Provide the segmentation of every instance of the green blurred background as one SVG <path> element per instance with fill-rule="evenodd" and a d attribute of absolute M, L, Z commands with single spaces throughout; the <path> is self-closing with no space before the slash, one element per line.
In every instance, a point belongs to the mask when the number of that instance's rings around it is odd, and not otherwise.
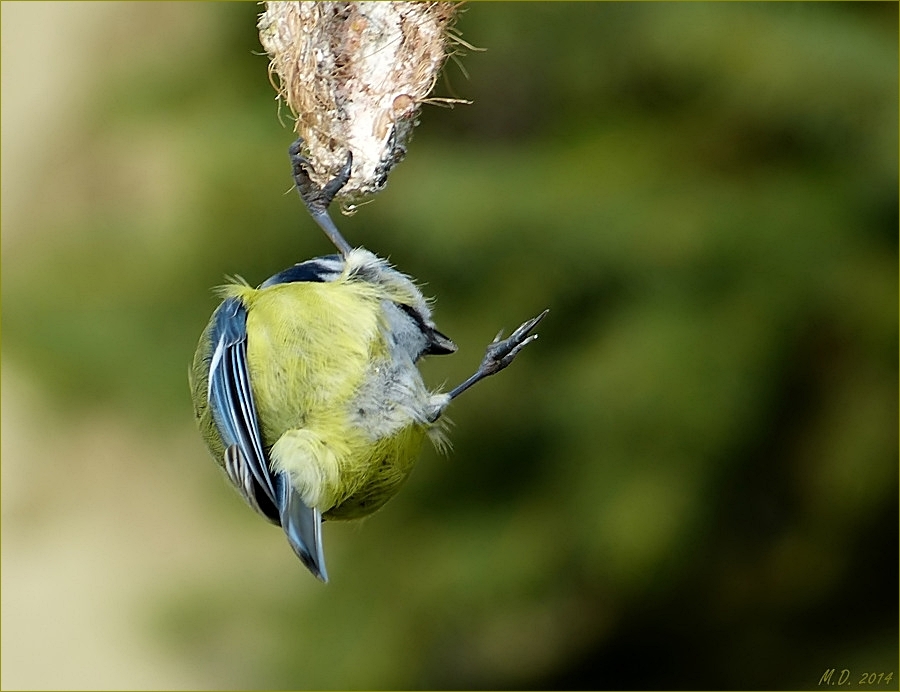
<path fill-rule="evenodd" d="M 452 409 L 454 450 L 446 459 L 427 449 L 406 488 L 381 512 L 361 523 L 325 526 L 331 584 L 323 587 L 304 571 L 279 532 L 255 516 L 227 486 L 194 429 L 185 374 L 197 339 L 216 302 L 209 289 L 234 272 L 254 283 L 299 260 L 331 251 L 289 187 L 290 128 L 279 123 L 250 3 L 2 3 L 2 684 L 4 688 L 758 688 L 815 688 L 826 670 L 894 674 L 886 688 L 898 689 L 898 9 L 897 3 L 470 4 L 457 24 L 467 42 L 486 49 L 449 64 L 437 95 L 470 98 L 473 106 L 425 107 L 408 156 L 373 202 L 339 223 L 351 242 L 367 245 L 428 285 L 439 326 L 461 346 L 458 354 L 423 365 L 431 385 L 454 384 L 473 371 L 490 337 L 549 306 L 539 339 L 507 373 L 474 390 Z"/>

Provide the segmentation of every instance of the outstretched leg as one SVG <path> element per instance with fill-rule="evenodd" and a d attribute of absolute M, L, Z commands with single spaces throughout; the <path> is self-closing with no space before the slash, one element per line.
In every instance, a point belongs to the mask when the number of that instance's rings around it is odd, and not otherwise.
<path fill-rule="evenodd" d="M 343 237 L 328 214 L 328 209 L 334 197 L 349 180 L 352 164 L 352 151 L 348 151 L 348 160 L 336 176 L 322 187 L 313 182 L 309 174 L 310 163 L 301 153 L 303 139 L 298 139 L 289 146 L 289 154 L 292 166 L 293 176 L 298 193 L 315 221 L 345 258 L 353 249 Z"/>
<path fill-rule="evenodd" d="M 450 402 L 479 381 L 502 370 L 508 366 L 525 346 L 538 338 L 538 334 L 529 334 L 548 313 L 548 308 L 534 318 L 527 321 L 520 326 L 506 339 L 501 340 L 502 330 L 487 348 L 483 361 L 475 373 L 462 383 L 449 392 L 445 399 L 436 407 L 431 416 L 431 421 L 436 421 Z"/>

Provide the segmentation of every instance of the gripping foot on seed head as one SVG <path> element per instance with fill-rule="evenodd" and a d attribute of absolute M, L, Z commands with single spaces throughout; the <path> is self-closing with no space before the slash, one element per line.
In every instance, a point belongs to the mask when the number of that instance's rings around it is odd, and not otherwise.
<path fill-rule="evenodd" d="M 312 217 L 343 256 L 345 257 L 351 252 L 352 248 L 343 237 L 328 214 L 328 209 L 336 194 L 342 189 L 349 179 L 352 165 L 352 152 L 348 150 L 347 161 L 336 176 L 321 188 L 310 178 L 310 173 L 313 169 L 308 159 L 301 153 L 303 140 L 299 138 L 288 147 L 296 189 Z"/>

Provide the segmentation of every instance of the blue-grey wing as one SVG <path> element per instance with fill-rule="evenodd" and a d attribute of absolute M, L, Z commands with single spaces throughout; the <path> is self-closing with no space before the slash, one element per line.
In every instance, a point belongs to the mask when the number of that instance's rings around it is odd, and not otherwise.
<path fill-rule="evenodd" d="M 230 479 L 250 506 L 273 523 L 281 525 L 292 548 L 307 568 L 318 578 L 327 581 L 323 554 L 321 528 L 322 518 L 318 510 L 308 507 L 292 487 L 285 474 L 270 470 L 264 449 L 251 384 L 247 359 L 247 309 L 238 298 L 227 298 L 214 314 L 211 336 L 213 348 L 210 364 L 207 395 L 214 422 L 225 446 L 224 466 Z"/>
<path fill-rule="evenodd" d="M 247 502 L 262 515 L 277 523 L 277 518 L 272 511 L 278 505 L 273 481 L 263 448 L 247 363 L 246 309 L 238 298 L 229 298 L 222 303 L 214 315 L 211 336 L 212 345 L 207 394 L 213 418 L 225 448 L 225 468 L 230 478 Z"/>

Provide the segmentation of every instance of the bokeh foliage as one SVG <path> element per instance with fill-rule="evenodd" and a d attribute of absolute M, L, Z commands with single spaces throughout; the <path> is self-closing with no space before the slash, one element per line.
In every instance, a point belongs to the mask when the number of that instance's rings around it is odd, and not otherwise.
<path fill-rule="evenodd" d="M 454 384 L 470 373 L 493 334 L 549 306 L 539 341 L 505 374 L 475 390 L 452 409 L 454 450 L 447 459 L 427 451 L 408 486 L 386 509 L 361 525 L 325 527 L 331 585 L 298 589 L 303 570 L 256 572 L 172 585 L 147 616 L 160 642 L 226 685 L 271 688 L 812 688 L 826 668 L 896 672 L 898 606 L 898 16 L 896 3 L 473 3 L 458 21 L 465 40 L 488 51 L 462 57 L 469 79 L 451 62 L 439 93 L 474 99 L 471 106 L 425 108 L 407 158 L 375 201 L 339 223 L 349 239 L 384 255 L 428 286 L 439 326 L 461 346 L 459 354 L 424 364 L 429 382 Z M 289 189 L 289 128 L 281 128 L 255 33 L 256 4 L 211 4 L 190 11 L 208 13 L 207 36 L 191 49 L 151 43 L 128 64 L 114 65 L 90 96 L 93 115 L 53 152 L 58 175 L 36 198 L 28 237 L 4 249 L 3 278 L 3 352 L 28 365 L 68 411 L 113 405 L 163 434 L 192 423 L 185 376 L 197 337 L 215 304 L 208 288 L 234 272 L 255 283 L 298 260 L 331 251 Z M 202 500 L 234 528 L 258 518 L 212 490 Z M 178 6 L 167 6 L 163 23 L 177 21 Z M 193 458 L 160 460 L 172 464 L 212 463 Z"/>

